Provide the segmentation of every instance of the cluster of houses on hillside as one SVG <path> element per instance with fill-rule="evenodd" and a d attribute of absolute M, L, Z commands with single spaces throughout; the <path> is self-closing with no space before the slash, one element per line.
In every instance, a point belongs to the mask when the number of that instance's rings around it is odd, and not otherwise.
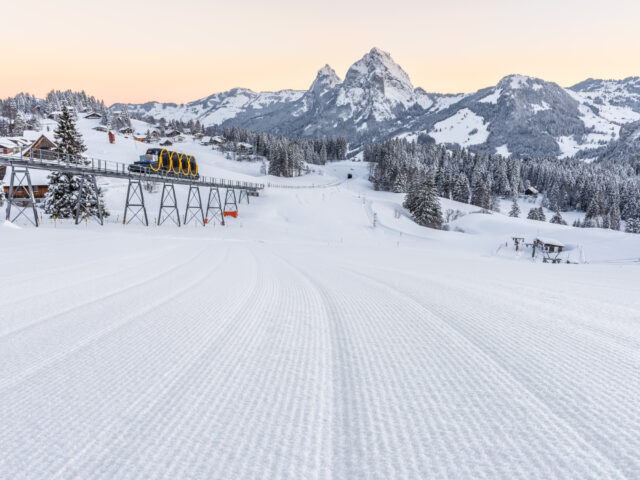
<path fill-rule="evenodd" d="M 19 153 L 21 149 L 22 149 L 30 145 L 32 142 L 26 139 L 18 137 L 0 137 L 0 153 L 5 154 Z"/>
<path fill-rule="evenodd" d="M 32 150 L 51 151 L 55 149 L 56 145 L 52 139 L 45 134 L 41 134 L 35 141 L 24 139 L 26 138 L 8 137 L 0 137 L 0 154 L 13 154 L 22 153 L 23 156 L 30 157 Z"/>

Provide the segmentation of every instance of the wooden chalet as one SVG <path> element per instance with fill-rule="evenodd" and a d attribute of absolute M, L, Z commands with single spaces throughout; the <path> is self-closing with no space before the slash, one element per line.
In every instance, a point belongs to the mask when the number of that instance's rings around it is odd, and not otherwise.
<path fill-rule="evenodd" d="M 133 134 L 133 129 L 130 127 L 125 127 L 121 129 L 120 128 L 119 133 L 124 134 Z"/>
<path fill-rule="evenodd" d="M 46 135 L 41 135 L 38 139 L 29 146 L 23 153 L 24 156 L 29 157 L 32 151 L 48 151 L 52 151 L 56 148 L 56 144 L 50 139 Z M 36 155 L 40 155 L 40 152 Z"/>
<path fill-rule="evenodd" d="M 182 135 L 182 134 L 180 131 L 176 130 L 171 130 L 166 133 L 166 137 L 173 138 Z"/>
<path fill-rule="evenodd" d="M 548 238 L 536 237 L 533 243 L 532 257 L 536 257 L 536 250 L 540 251 L 544 263 L 561 263 L 561 259 L 559 257 L 565 246 L 562 242 L 554 239 Z"/>
<path fill-rule="evenodd" d="M 238 153 L 245 154 L 252 154 L 254 149 L 253 150 L 253 145 L 248 143 L 242 142 L 238 142 L 236 145 L 236 149 Z"/>
<path fill-rule="evenodd" d="M 49 185 L 37 185 L 32 185 L 35 199 L 42 199 L 45 195 L 49 189 Z M 18 199 L 21 198 L 28 198 L 28 191 L 24 188 L 14 188 L 13 196 Z M 10 186 L 5 185 L 3 188 L 4 190 L 5 197 L 8 197 Z"/>
<path fill-rule="evenodd" d="M 168 139 L 163 140 L 165 141 L 160 142 L 160 146 L 171 146 L 174 144 Z"/>
<path fill-rule="evenodd" d="M 94 112 L 92 112 L 90 113 L 83 118 L 88 119 L 101 119 L 102 117 L 102 115 L 98 113 Z"/>
<path fill-rule="evenodd" d="M 541 247 L 542 247 L 551 253 L 558 252 L 556 253 L 560 253 L 564 250 L 565 245 L 557 240 L 548 238 L 538 237 L 534 240 L 534 243 Z"/>
<path fill-rule="evenodd" d="M 139 142 L 144 143 L 146 139 L 146 136 L 144 135 L 133 134 L 133 138 L 134 140 Z"/>
<path fill-rule="evenodd" d="M 539 194 L 538 190 L 534 187 L 527 187 L 524 192 L 526 196 L 536 196 Z"/>

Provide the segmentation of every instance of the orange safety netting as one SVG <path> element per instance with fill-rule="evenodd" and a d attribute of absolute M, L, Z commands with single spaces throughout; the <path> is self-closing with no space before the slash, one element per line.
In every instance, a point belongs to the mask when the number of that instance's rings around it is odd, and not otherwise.
<path fill-rule="evenodd" d="M 228 212 L 224 212 L 224 216 L 230 216 L 236 218 L 237 218 L 238 214 L 238 212 L 236 211 L 230 211 Z"/>

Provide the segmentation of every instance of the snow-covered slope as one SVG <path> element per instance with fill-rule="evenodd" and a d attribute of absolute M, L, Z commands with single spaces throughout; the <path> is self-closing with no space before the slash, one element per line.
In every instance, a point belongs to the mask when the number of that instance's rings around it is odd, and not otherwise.
<path fill-rule="evenodd" d="M 476 212 L 475 207 L 443 199 L 443 208 L 463 211 L 448 233 L 419 227 L 405 213 L 402 194 L 373 191 L 367 179 L 369 166 L 360 162 L 341 162 L 318 168 L 315 175 L 289 179 L 267 179 L 289 187 L 325 183 L 325 188 L 268 188 L 222 227 L 214 221 L 206 227 L 121 225 L 126 183 L 100 179 L 112 214 L 106 226 L 46 220 L 40 229 L 0 223 L 0 269 L 11 274 L 0 277 L 0 478 L 168 478 L 492 478 L 633 479 L 640 473 L 637 401 L 640 391 L 636 360 L 640 346 L 637 236 L 600 229 L 581 229 Z M 512 235 L 554 237 L 568 246 L 562 257 L 590 263 L 553 265 L 530 261 L 530 251 L 514 252 Z M 228 178 L 263 180 L 255 163 L 228 161 L 219 153 L 187 141 L 181 148 L 196 152 L 203 170 Z M 81 119 L 90 155 L 122 160 L 133 157 L 143 145 L 118 135 L 115 145 Z M 151 219 L 157 212 L 160 193 L 145 193 Z M 186 188 L 177 186 L 179 207 L 185 209 Z"/>

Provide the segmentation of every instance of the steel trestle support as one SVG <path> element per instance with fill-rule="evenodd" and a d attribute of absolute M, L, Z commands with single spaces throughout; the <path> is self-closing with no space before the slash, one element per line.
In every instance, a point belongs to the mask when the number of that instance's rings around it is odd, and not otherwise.
<path fill-rule="evenodd" d="M 160 207 L 158 217 L 158 226 L 163 224 L 166 219 L 171 218 L 178 228 L 181 226 L 180 218 L 175 191 L 175 187 L 173 183 L 163 183 Z M 166 210 L 164 217 L 163 213 Z"/>
<path fill-rule="evenodd" d="M 143 190 L 141 182 L 139 178 L 130 178 L 127 191 L 127 195 L 124 215 L 123 224 L 127 224 L 136 218 L 142 222 L 146 226 L 148 226 L 148 220 L 147 213 L 144 201 Z M 127 214 L 131 212 L 131 218 L 127 222 Z"/>
<path fill-rule="evenodd" d="M 101 205 L 97 183 L 94 175 L 82 175 L 80 190 L 76 206 L 75 221 L 76 226 L 80 222 L 81 218 L 82 203 L 84 199 L 85 193 L 84 187 L 87 180 L 89 183 L 89 187 L 93 189 L 97 203 L 98 213 L 98 220 L 99 224 L 104 226 L 102 205 Z"/>
<path fill-rule="evenodd" d="M 231 188 L 227 188 L 225 196 L 224 213 L 233 211 L 237 212 L 238 208 L 235 192 L 235 190 Z M 233 206 L 233 209 L 230 209 L 231 206 Z"/>
<path fill-rule="evenodd" d="M 245 199 L 247 204 L 249 204 L 249 197 L 246 189 L 241 189 L 239 195 L 238 199 L 238 203 L 242 203 L 243 198 Z"/>
<path fill-rule="evenodd" d="M 9 191 L 7 199 L 6 220 L 12 223 L 22 215 L 31 222 L 34 226 L 39 227 L 39 222 L 31 180 L 28 168 L 17 168 L 12 166 Z M 16 198 L 16 194 L 21 191 L 27 194 L 27 198 Z M 33 220 L 24 212 L 30 209 L 33 211 Z M 17 214 L 11 218 L 11 212 L 13 206 L 17 210 Z"/>
<path fill-rule="evenodd" d="M 221 222 L 224 221 L 223 217 L 223 213 L 221 200 L 219 190 L 217 187 L 211 187 L 209 193 L 207 205 L 206 215 L 204 216 L 209 220 L 207 221 L 213 220 L 217 217 L 219 217 Z M 210 212 L 212 212 L 212 217 L 209 216 Z"/>
<path fill-rule="evenodd" d="M 190 221 L 194 219 L 198 222 L 200 222 L 204 227 L 205 223 L 205 219 L 204 214 L 199 187 L 194 185 L 190 185 L 189 188 L 187 203 L 184 216 L 184 225 L 187 225 Z"/>

